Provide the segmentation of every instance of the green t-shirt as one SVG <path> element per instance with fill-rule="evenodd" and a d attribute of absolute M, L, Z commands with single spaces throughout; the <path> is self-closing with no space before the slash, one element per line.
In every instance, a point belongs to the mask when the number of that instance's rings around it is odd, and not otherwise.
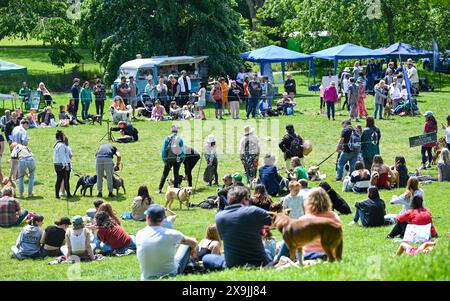
<path fill-rule="evenodd" d="M 306 179 L 307 180 L 308 178 L 306 170 L 301 166 L 297 166 L 294 170 L 293 172 L 297 175 L 297 181 L 302 179 Z"/>
<path fill-rule="evenodd" d="M 31 92 L 31 89 L 27 87 L 23 88 L 23 86 L 19 91 L 19 96 L 29 96 Z"/>
<path fill-rule="evenodd" d="M 80 96 L 82 104 L 83 103 L 91 103 L 92 101 L 92 90 L 89 88 L 82 88 L 80 92 Z"/>

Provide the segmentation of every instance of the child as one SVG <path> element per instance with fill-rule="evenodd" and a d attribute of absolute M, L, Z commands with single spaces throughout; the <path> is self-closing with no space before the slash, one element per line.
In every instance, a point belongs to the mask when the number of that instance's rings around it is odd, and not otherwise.
<path fill-rule="evenodd" d="M 71 224 L 70 218 L 64 217 L 54 222 L 55 225 L 52 225 L 46 228 L 41 238 L 42 250 L 43 254 L 47 256 L 51 256 L 55 257 L 63 255 L 60 249 L 65 243 L 65 237 L 66 231 Z"/>
<path fill-rule="evenodd" d="M 258 207 L 268 211 L 271 209 L 272 201 L 264 185 L 260 184 L 256 184 L 254 194 L 251 200 L 251 204 Z"/>
<path fill-rule="evenodd" d="M 201 240 L 198 244 L 197 249 L 197 259 L 198 261 L 202 261 L 202 260 L 205 255 L 210 254 L 221 255 L 221 246 L 220 237 L 217 229 L 215 224 L 210 224 L 207 228 L 205 235 L 205 238 Z"/>
<path fill-rule="evenodd" d="M 430 253 L 434 248 L 438 241 L 438 239 L 435 239 L 437 240 L 425 242 L 418 247 L 412 246 L 406 242 L 401 243 L 399 248 L 396 253 L 396 256 L 400 256 L 404 253 L 408 255 L 415 255 L 421 253 Z"/>
<path fill-rule="evenodd" d="M 162 106 L 160 101 L 158 100 L 155 101 L 155 106 L 153 107 L 151 120 L 157 121 L 161 121 L 165 120 L 164 118 L 165 112 L 165 108 Z"/>
<path fill-rule="evenodd" d="M 11 250 L 13 253 L 13 257 L 22 260 L 27 258 L 36 259 L 41 259 L 42 255 L 40 251 L 41 245 L 41 238 L 43 234 L 43 230 L 41 228 L 43 224 L 44 218 L 43 216 L 37 215 L 31 218 L 27 226 L 24 227 L 17 239 L 16 245 L 11 248 Z"/>
<path fill-rule="evenodd" d="M 356 210 L 355 215 L 353 221 L 348 225 L 357 225 L 359 218 L 363 227 L 373 227 L 382 226 L 385 224 L 384 217 L 386 213 L 385 209 L 385 205 L 384 201 L 380 198 L 378 188 L 374 187 L 370 187 L 368 190 L 368 199 L 360 202 L 355 203 Z"/>
<path fill-rule="evenodd" d="M 183 120 L 190 120 L 194 117 L 190 110 L 189 111 L 189 107 L 186 105 L 184 106 L 183 106 L 181 114 Z"/>
<path fill-rule="evenodd" d="M 400 93 L 400 95 L 403 100 L 403 101 L 407 101 L 408 97 L 408 92 L 405 85 L 402 85 L 401 95 Z"/>
<path fill-rule="evenodd" d="M 205 120 L 206 120 L 202 107 L 196 103 L 195 102 L 194 108 L 195 112 L 194 110 L 194 119 Z"/>
<path fill-rule="evenodd" d="M 66 245 L 61 247 L 61 250 L 65 257 L 70 257 L 73 255 L 78 256 L 82 260 L 94 260 L 95 256 L 90 243 L 91 237 L 89 230 L 85 226 L 82 216 L 74 216 L 72 220 L 72 228 L 68 229 L 65 236 Z"/>
<path fill-rule="evenodd" d="M 215 185 L 218 186 L 218 171 L 217 173 L 218 166 L 217 153 L 216 144 L 216 140 L 215 136 L 211 134 L 212 135 L 208 135 L 207 140 L 205 146 L 205 158 L 207 166 L 207 168 L 212 168 L 215 182 Z M 212 178 L 211 176 L 211 180 L 208 184 L 208 186 L 212 186 Z"/>
<path fill-rule="evenodd" d="M 395 159 L 394 166 L 391 167 L 391 170 L 395 170 L 398 172 L 399 176 L 399 187 L 406 187 L 408 179 L 409 179 L 408 168 L 407 169 L 405 158 L 402 156 L 396 156 Z"/>
<path fill-rule="evenodd" d="M 59 117 L 59 124 L 57 124 L 61 127 L 65 127 L 69 126 L 70 122 L 70 118 L 69 117 L 65 111 L 65 106 L 63 105 L 62 104 L 59 108 L 58 119 Z"/>
<path fill-rule="evenodd" d="M 296 181 L 291 181 L 288 186 L 289 188 L 290 194 L 284 198 L 283 205 L 283 210 L 286 209 L 291 209 L 289 213 L 289 216 L 294 219 L 296 219 L 304 215 L 305 214 L 304 209 L 303 201 L 304 201 L 302 196 L 298 196 L 300 189 L 301 185 Z"/>

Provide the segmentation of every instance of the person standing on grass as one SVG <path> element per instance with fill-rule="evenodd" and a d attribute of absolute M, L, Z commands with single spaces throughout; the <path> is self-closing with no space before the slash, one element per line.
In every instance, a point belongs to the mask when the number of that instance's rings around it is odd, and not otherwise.
<path fill-rule="evenodd" d="M 121 78 L 121 82 L 118 85 L 116 89 L 117 89 L 117 93 L 116 94 L 121 97 L 126 107 L 129 103 L 129 95 L 131 91 L 131 90 L 127 82 L 127 80 L 126 76 L 122 76 Z"/>
<path fill-rule="evenodd" d="M 348 103 L 350 110 L 350 120 L 354 120 L 358 121 L 357 102 L 358 104 L 358 87 L 355 83 L 355 78 L 353 77 L 351 78 L 350 79 L 350 83 L 348 89 Z"/>
<path fill-rule="evenodd" d="M 373 161 L 373 157 L 380 154 L 379 144 L 381 137 L 381 132 L 379 128 L 375 126 L 375 119 L 369 116 L 366 121 L 366 127 L 363 131 L 361 138 L 361 146 L 362 156 L 364 160 L 364 165 L 366 169 L 371 169 Z M 375 90 L 377 89 L 375 86 Z"/>
<path fill-rule="evenodd" d="M 216 139 L 214 135 L 211 134 L 207 136 L 206 142 L 204 148 L 205 160 L 207 165 L 207 169 L 210 165 L 211 166 L 213 177 L 211 177 L 211 181 L 208 184 L 208 186 L 212 186 L 212 181 L 214 177 L 215 185 L 219 187 L 218 178 L 218 170 L 217 172 L 218 167 L 217 150 Z"/>
<path fill-rule="evenodd" d="M 336 82 L 332 81 L 329 86 L 325 89 L 324 94 L 324 100 L 326 104 L 327 108 L 327 114 L 329 121 L 332 116 L 333 122 L 335 119 L 335 104 L 338 100 L 338 95 L 336 87 Z M 331 117 L 330 115 L 330 109 L 331 110 Z"/>
<path fill-rule="evenodd" d="M 28 136 L 27 129 L 29 128 L 29 124 L 28 120 L 24 119 L 23 118 L 20 122 L 20 126 L 15 127 L 12 132 L 11 137 L 11 141 L 20 144 L 24 145 L 28 145 Z"/>
<path fill-rule="evenodd" d="M 28 198 L 34 197 L 33 196 L 34 178 L 35 174 L 36 166 L 35 156 L 28 147 L 14 142 L 10 144 L 11 154 L 11 168 L 9 178 L 16 180 L 15 176 L 18 170 L 18 178 L 19 186 L 20 198 L 24 198 L 24 178 L 26 174 L 26 170 L 28 170 L 28 175 L 29 179 L 28 184 Z"/>
<path fill-rule="evenodd" d="M 100 79 L 97 79 L 96 84 L 94 87 L 93 92 L 95 97 L 96 113 L 98 115 L 103 116 L 106 97 L 106 89 L 104 85 L 102 83 Z"/>
<path fill-rule="evenodd" d="M 228 193 L 228 199 L 229 205 L 223 210 L 218 213 L 215 218 L 216 226 L 220 236 L 224 243 L 224 255 L 207 254 L 203 258 L 203 263 L 206 269 L 215 270 L 236 267 L 242 267 L 248 265 L 258 267 L 266 265 L 273 260 L 270 251 L 265 249 L 261 237 L 261 231 L 264 226 L 269 226 L 272 222 L 271 215 L 265 210 L 255 206 L 250 205 L 251 200 L 248 190 L 244 187 L 233 187 Z"/>
<path fill-rule="evenodd" d="M 367 110 L 366 108 L 365 101 L 367 97 L 366 92 L 366 88 L 363 83 L 363 80 L 359 79 L 358 82 L 358 89 L 357 91 L 358 95 L 357 110 L 359 117 L 360 118 L 364 118 L 368 116 Z"/>
<path fill-rule="evenodd" d="M 419 169 L 424 169 L 431 168 L 432 166 L 431 161 L 432 163 L 432 151 L 436 144 L 435 142 L 427 144 L 423 145 L 422 145 L 421 149 L 422 161 L 422 165 Z M 437 122 L 432 111 L 427 111 L 423 116 L 425 117 L 424 134 L 433 133 L 437 133 L 438 128 L 437 123 Z M 428 160 L 428 164 L 427 166 L 425 165 Z"/>
<path fill-rule="evenodd" d="M 0 227 L 5 227 L 18 226 L 24 221 L 28 214 L 28 211 L 21 208 L 19 201 L 15 197 L 15 191 L 13 187 L 7 187 L 2 190 L 2 196 L 0 199 Z"/>
<path fill-rule="evenodd" d="M 80 96 L 82 105 L 82 118 L 84 122 L 85 120 L 86 122 L 89 111 L 89 107 L 92 101 L 92 91 L 90 87 L 90 84 L 87 80 L 83 85 L 83 87 L 80 92 Z"/>
<path fill-rule="evenodd" d="M 252 117 L 252 118 L 256 118 L 256 112 L 258 104 L 262 94 L 262 89 L 261 84 L 258 79 L 258 75 L 256 73 L 253 75 L 253 79 L 249 84 L 249 92 L 250 94 L 248 102 L 247 112 L 246 117 L 247 115 L 247 119 L 249 119 L 251 113 Z"/>
<path fill-rule="evenodd" d="M 288 79 L 285 81 L 284 86 L 285 92 L 287 92 L 289 96 L 293 101 L 297 93 L 296 92 L 296 83 L 291 73 L 290 72 L 287 76 Z"/>
<path fill-rule="evenodd" d="M 240 95 L 242 95 L 242 89 L 235 81 L 231 81 L 231 85 L 229 91 L 228 97 L 231 115 L 232 119 L 239 119 L 240 104 L 241 98 L 240 100 Z"/>
<path fill-rule="evenodd" d="M 450 150 L 450 114 L 449 114 L 446 119 L 447 121 L 447 125 L 446 127 L 443 123 L 442 125 L 442 128 L 445 132 L 445 136 L 446 148 Z"/>
<path fill-rule="evenodd" d="M 341 133 L 340 139 L 337 147 L 336 152 L 340 153 L 339 158 L 337 164 L 337 174 L 336 181 L 341 181 L 343 177 L 344 169 L 347 162 L 348 162 L 350 166 L 350 171 L 349 169 L 350 174 L 353 172 L 355 164 L 357 160 L 359 151 L 355 150 L 350 147 L 350 141 L 353 135 L 356 135 L 356 131 L 352 126 L 350 120 L 344 120 L 341 125 L 342 125 L 343 129 Z"/>
<path fill-rule="evenodd" d="M 249 125 L 244 126 L 244 135 L 240 141 L 240 158 L 244 168 L 248 186 L 250 186 L 251 183 L 256 177 L 258 167 L 259 157 L 261 149 L 260 142 L 259 138 L 254 134 L 254 129 Z"/>
<path fill-rule="evenodd" d="M 67 194 L 67 197 L 72 197 L 70 191 L 70 164 L 71 160 L 70 155 L 71 153 L 69 147 L 65 143 L 65 134 L 61 131 L 57 131 L 55 137 L 56 135 L 56 142 L 53 148 L 53 158 L 54 166 L 57 178 L 56 177 L 55 192 L 55 198 L 60 199 L 60 194 L 59 194 L 62 182 L 64 182 L 64 188 Z"/>
<path fill-rule="evenodd" d="M 98 149 L 96 153 L 96 165 L 97 185 L 98 193 L 97 197 L 103 197 L 102 191 L 103 177 L 106 172 L 109 197 L 114 197 L 113 192 L 113 172 L 119 170 L 120 163 L 122 158 L 120 153 L 116 147 L 110 144 L 102 144 Z M 116 156 L 117 160 L 114 167 L 113 157 Z"/>
<path fill-rule="evenodd" d="M 193 181 L 192 172 L 198 162 L 201 158 L 201 157 L 198 151 L 192 148 L 193 147 L 186 146 L 185 149 L 186 158 L 183 162 L 185 174 L 185 178 L 187 179 L 189 187 L 193 187 Z M 178 183 L 181 183 L 181 178 L 180 176 L 180 182 Z"/>
<path fill-rule="evenodd" d="M 291 166 L 291 160 L 294 156 L 300 158 L 300 161 L 303 161 L 303 140 L 300 135 L 296 133 L 293 125 L 289 123 L 286 127 L 286 134 L 282 139 L 279 144 L 279 148 L 280 148 L 284 155 L 284 159 L 286 164 L 286 168 L 289 169 Z"/>
<path fill-rule="evenodd" d="M 185 70 L 182 70 L 181 72 L 181 76 L 178 80 L 178 84 L 180 85 L 180 105 L 187 105 L 185 104 L 189 101 L 189 97 L 191 89 L 191 82 L 190 78 Z"/>
<path fill-rule="evenodd" d="M 345 101 L 342 107 L 342 109 L 343 111 L 345 107 L 346 108 L 348 112 L 350 110 L 348 96 L 348 90 L 350 83 L 350 75 L 348 72 L 344 77 L 342 81 L 342 91 L 345 97 Z M 349 70 L 348 68 L 347 70 Z"/>
<path fill-rule="evenodd" d="M 5 148 L 5 140 L 3 136 L 4 135 L 0 133 L 0 183 L 3 183 L 3 178 L 2 165 L 2 161 L 3 155 Z"/>
<path fill-rule="evenodd" d="M 197 242 L 195 238 L 188 237 L 176 230 L 165 228 L 162 224 L 166 216 L 165 209 L 161 206 L 157 204 L 151 204 L 145 213 L 147 226 L 136 234 L 137 258 L 140 266 L 141 276 L 141 280 L 147 280 L 169 275 L 175 275 L 183 273 L 190 259 L 190 255 L 196 258 L 196 252 Z"/>
<path fill-rule="evenodd" d="M 222 115 L 223 113 L 223 92 L 222 90 L 220 81 L 219 81 L 217 82 L 216 82 L 210 93 L 213 100 L 215 104 L 215 115 L 216 119 L 223 119 Z"/>
<path fill-rule="evenodd" d="M 206 120 L 204 109 L 206 106 L 206 91 L 205 84 L 202 82 L 200 82 L 199 85 L 199 89 L 198 93 L 193 93 L 192 96 L 196 98 L 197 98 L 197 102 L 195 103 L 198 107 L 201 112 L 202 116 L 202 120 Z"/>
<path fill-rule="evenodd" d="M 230 114 L 230 112 L 228 95 L 229 93 L 229 86 L 227 80 L 223 77 L 222 76 L 219 80 L 220 84 L 221 84 L 222 96 L 223 109 L 227 109 Z"/>
<path fill-rule="evenodd" d="M 161 193 L 168 175 L 173 167 L 174 181 L 174 187 L 177 188 L 179 187 L 179 170 L 181 165 L 186 157 L 186 152 L 184 142 L 182 137 L 178 136 L 178 126 L 172 123 L 171 130 L 171 134 L 165 137 L 162 147 L 162 151 L 161 156 L 164 163 L 164 168 L 163 172 L 158 189 L 156 193 L 160 194 Z"/>
<path fill-rule="evenodd" d="M 379 113 L 379 119 L 382 119 L 383 113 L 384 102 L 388 97 L 385 92 L 385 84 L 384 80 L 382 80 L 375 86 L 374 90 L 375 94 L 374 101 L 375 99 L 375 106 L 374 117 L 376 120 L 377 116 L 378 111 Z"/>
<path fill-rule="evenodd" d="M 80 89 L 80 79 L 78 78 L 74 78 L 73 80 L 73 84 L 71 88 L 71 91 L 72 99 L 74 99 L 75 103 L 75 113 L 74 117 L 78 116 L 77 115 L 78 110 L 79 106 L 80 94 L 81 87 Z"/>
<path fill-rule="evenodd" d="M 129 97 L 129 101 L 132 108 L 132 118 L 135 119 L 135 109 L 137 108 L 138 98 L 137 99 L 138 93 L 139 93 L 138 88 L 133 76 L 130 76 L 129 79 L 129 90 L 130 88 Z"/>

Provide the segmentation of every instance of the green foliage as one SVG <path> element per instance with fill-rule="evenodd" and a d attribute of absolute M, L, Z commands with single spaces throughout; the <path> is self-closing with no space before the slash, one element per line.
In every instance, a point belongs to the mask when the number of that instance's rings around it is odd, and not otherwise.
<path fill-rule="evenodd" d="M 0 6 L 0 40 L 6 37 L 18 37 L 24 39 L 33 38 L 41 40 L 44 44 L 50 44 L 51 48 L 49 56 L 53 64 L 62 67 L 67 63 L 77 63 L 81 60 L 81 56 L 75 49 L 78 33 L 78 27 L 75 21 L 68 18 L 67 11 L 70 6 L 69 2 L 65 0 L 4 0 Z"/>
<path fill-rule="evenodd" d="M 82 41 L 92 46 L 94 56 L 106 69 L 105 79 L 110 82 L 115 79 L 119 67 L 123 62 L 135 58 L 135 54 L 142 54 L 144 58 L 156 55 L 207 55 L 210 74 L 228 73 L 232 74 L 238 70 L 240 63 L 239 53 L 244 50 L 241 29 L 239 25 L 239 14 L 233 10 L 234 1 L 207 0 L 199 1 L 174 1 L 170 2 L 159 0 L 138 1 L 134 2 L 123 0 L 104 1 L 100 0 L 93 0 L 83 3 L 82 18 Z"/>

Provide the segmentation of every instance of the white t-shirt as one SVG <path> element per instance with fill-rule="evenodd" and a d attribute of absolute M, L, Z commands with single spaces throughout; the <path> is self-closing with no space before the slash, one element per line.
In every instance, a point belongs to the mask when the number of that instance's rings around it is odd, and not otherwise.
<path fill-rule="evenodd" d="M 141 271 L 141 280 L 164 276 L 164 275 L 171 274 L 175 275 L 178 268 L 175 263 L 174 259 L 177 247 L 184 238 L 184 235 L 179 231 L 159 226 L 149 226 L 139 231 L 136 236 L 137 256 Z"/>
<path fill-rule="evenodd" d="M 419 78 L 417 69 L 414 66 L 412 67 L 411 68 L 407 70 L 407 73 L 409 78 L 412 83 L 416 83 L 419 82 Z"/>
<path fill-rule="evenodd" d="M 447 144 L 450 144 L 450 126 L 448 126 L 445 131 L 445 139 Z"/>

